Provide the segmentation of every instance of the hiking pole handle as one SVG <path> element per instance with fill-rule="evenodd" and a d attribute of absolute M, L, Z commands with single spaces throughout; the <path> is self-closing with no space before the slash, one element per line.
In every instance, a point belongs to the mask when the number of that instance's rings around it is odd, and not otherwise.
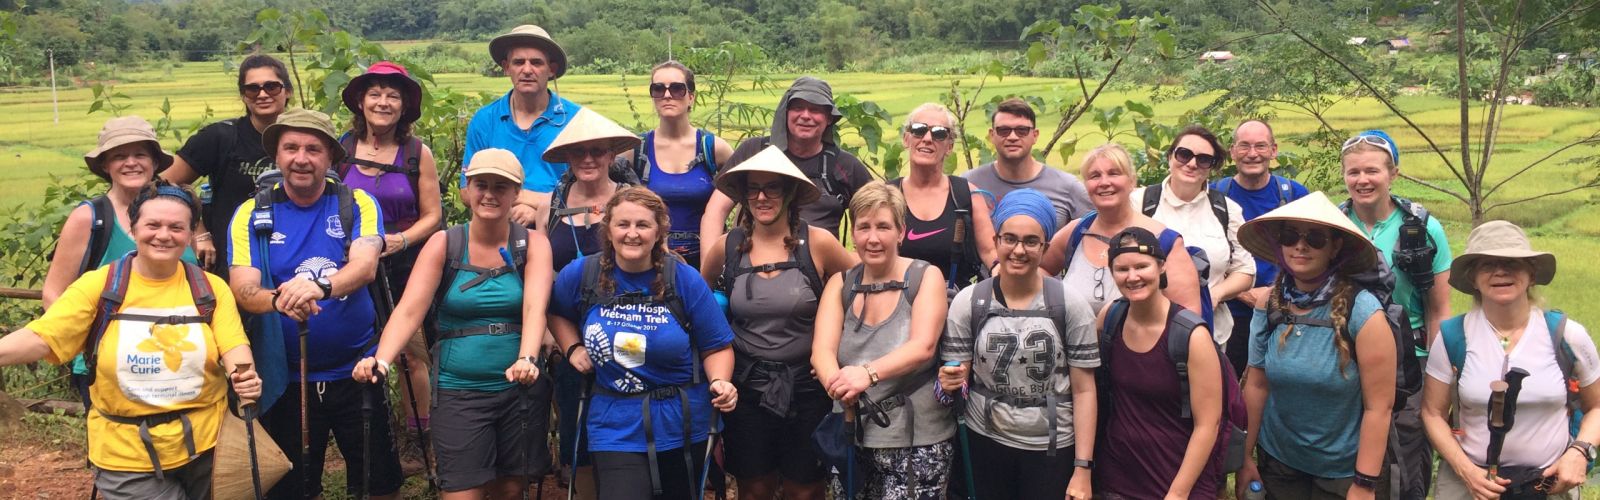
<path fill-rule="evenodd" d="M 1486 461 L 1487 477 L 1492 480 L 1497 477 L 1500 456 L 1508 427 L 1506 423 L 1506 395 L 1509 385 L 1506 381 L 1497 380 L 1490 383 L 1491 394 L 1489 398 L 1488 417 L 1488 425 L 1490 432 L 1490 438 L 1486 452 Z"/>

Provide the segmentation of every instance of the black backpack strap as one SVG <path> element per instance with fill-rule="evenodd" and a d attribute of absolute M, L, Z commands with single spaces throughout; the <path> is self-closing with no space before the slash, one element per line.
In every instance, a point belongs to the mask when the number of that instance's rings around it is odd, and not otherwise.
<path fill-rule="evenodd" d="M 1205 324 L 1204 320 L 1198 315 L 1186 309 L 1180 309 L 1172 318 L 1168 330 L 1168 354 L 1177 372 L 1179 381 L 1181 405 L 1181 417 L 1186 418 L 1192 418 L 1192 409 L 1188 363 L 1190 338 L 1194 330 Z"/>
<path fill-rule="evenodd" d="M 1402 223 L 1397 240 L 1394 259 L 1397 267 L 1411 279 L 1413 287 L 1426 298 L 1426 293 L 1432 289 L 1434 273 L 1432 269 L 1433 258 L 1437 255 L 1437 248 L 1427 231 L 1427 224 L 1430 214 L 1421 204 L 1396 196 L 1391 196 L 1402 214 Z"/>
<path fill-rule="evenodd" d="M 104 259 L 104 255 L 108 248 L 110 239 L 117 225 L 114 206 L 106 195 L 100 195 L 87 202 L 91 210 L 91 220 L 89 244 L 80 262 L 78 276 L 96 267 L 97 263 Z"/>
<path fill-rule="evenodd" d="M 1146 187 L 1143 196 L 1141 207 L 1141 212 L 1148 217 L 1153 217 L 1159 205 L 1164 183 L 1157 183 Z"/>
<path fill-rule="evenodd" d="M 1224 240 L 1228 242 L 1229 248 L 1228 260 L 1221 263 L 1225 274 L 1230 265 L 1234 250 L 1234 240 L 1227 238 L 1229 226 L 1229 210 L 1227 197 L 1223 194 L 1214 190 L 1207 189 L 1206 193 L 1211 210 L 1213 214 L 1218 221 L 1221 228 Z"/>
<path fill-rule="evenodd" d="M 510 229 L 508 236 L 506 249 L 512 258 L 512 266 L 517 271 L 519 279 L 525 275 L 527 261 L 526 256 L 528 248 L 528 237 L 529 231 L 526 226 L 512 222 L 508 222 Z"/>
<path fill-rule="evenodd" d="M 654 130 L 650 130 L 641 135 L 641 142 L 633 149 L 633 168 L 635 175 L 639 180 L 641 185 L 648 186 L 651 172 L 651 162 L 648 155 L 653 149 Z"/>
<path fill-rule="evenodd" d="M 724 263 L 719 280 L 715 288 L 725 293 L 730 292 L 739 273 L 742 255 L 739 251 L 746 237 L 743 227 L 733 227 L 727 232 L 724 242 Z"/>
<path fill-rule="evenodd" d="M 803 225 L 796 229 L 798 233 L 794 250 L 793 260 L 799 264 L 799 269 L 816 296 L 819 298 L 825 286 L 824 282 L 814 260 L 809 242 L 809 225 Z"/>
<path fill-rule="evenodd" d="M 349 245 L 355 238 L 359 228 L 355 219 L 355 203 L 352 189 L 341 183 L 330 181 L 328 188 L 333 190 L 338 202 L 338 216 L 345 235 L 342 241 L 344 247 L 347 252 Z"/>
<path fill-rule="evenodd" d="M 950 186 L 950 193 L 957 215 L 955 232 L 956 244 L 952 248 L 952 264 L 963 264 L 971 269 L 976 277 L 988 278 L 987 269 L 977 251 L 977 237 L 973 218 L 971 186 L 965 178 L 953 175 L 947 175 Z M 957 288 L 961 285 L 955 276 L 949 276 L 948 281 Z M 951 266 L 955 269 L 960 269 L 960 267 Z"/>
<path fill-rule="evenodd" d="M 1043 291 L 1047 314 L 1052 321 L 1056 329 L 1064 357 L 1066 354 L 1068 329 L 1066 321 L 1067 310 L 1064 285 L 1060 280 L 1053 277 L 1045 277 L 1043 285 Z"/>
<path fill-rule="evenodd" d="M 342 181 L 348 178 L 348 174 L 354 165 L 358 164 L 356 156 L 356 139 L 352 133 L 346 132 L 340 136 L 338 141 L 339 145 L 346 153 L 346 159 L 335 166 L 337 174 Z"/>
<path fill-rule="evenodd" d="M 438 311 L 448 292 L 448 288 L 452 285 L 460 268 L 462 257 L 465 253 L 466 241 L 465 226 L 458 224 L 445 229 L 446 245 L 445 261 L 442 270 L 442 274 L 435 291 L 426 320 L 433 324 L 433 328 L 425 330 L 427 345 L 431 348 L 439 339 L 435 336 L 438 330 Z"/>
<path fill-rule="evenodd" d="M 991 314 L 993 302 L 995 301 L 994 294 L 995 278 L 981 280 L 973 285 L 970 300 L 971 313 L 969 319 L 969 334 L 973 339 L 977 339 L 982 328 Z"/>

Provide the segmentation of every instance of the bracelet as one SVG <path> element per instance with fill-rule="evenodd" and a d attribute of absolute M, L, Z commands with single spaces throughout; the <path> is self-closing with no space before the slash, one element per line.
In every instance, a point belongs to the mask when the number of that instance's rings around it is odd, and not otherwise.
<path fill-rule="evenodd" d="M 1380 479 L 1378 476 L 1364 474 L 1358 470 L 1354 472 L 1352 483 L 1355 486 L 1369 490 L 1373 490 Z"/>
<path fill-rule="evenodd" d="M 400 247 L 400 251 L 404 251 L 409 247 L 409 243 L 406 235 L 402 232 L 403 233 L 398 233 L 402 242 Z"/>
<path fill-rule="evenodd" d="M 583 342 L 580 341 L 568 347 L 565 351 L 565 357 L 570 360 L 573 356 L 574 351 L 578 348 L 583 346 Z"/>
<path fill-rule="evenodd" d="M 272 298 L 270 302 L 274 312 L 279 314 L 283 314 L 283 311 L 280 310 L 277 304 L 277 301 L 279 297 L 279 291 L 275 290 L 271 293 Z"/>
<path fill-rule="evenodd" d="M 195 235 L 193 239 L 194 242 L 202 242 L 211 241 L 212 237 L 211 233 L 207 232 Z"/>

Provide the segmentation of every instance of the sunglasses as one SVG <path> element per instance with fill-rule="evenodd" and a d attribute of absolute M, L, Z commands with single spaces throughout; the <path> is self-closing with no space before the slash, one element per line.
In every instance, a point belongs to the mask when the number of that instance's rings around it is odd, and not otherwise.
<path fill-rule="evenodd" d="M 649 87 L 650 96 L 657 99 L 666 98 L 681 98 L 694 90 L 684 82 L 674 82 L 672 83 L 651 83 Z"/>
<path fill-rule="evenodd" d="M 269 81 L 261 84 L 246 84 L 240 86 L 240 92 L 248 97 L 253 98 L 258 97 L 263 91 L 269 96 L 278 96 L 285 88 L 283 83 L 275 81 Z"/>
<path fill-rule="evenodd" d="M 1014 135 L 1019 138 L 1025 137 L 1033 131 L 1035 127 L 1027 126 L 1019 126 L 1015 127 L 993 127 L 992 129 L 996 136 L 1002 138 L 1008 137 Z"/>
<path fill-rule="evenodd" d="M 745 188 L 745 199 L 750 200 L 756 200 L 759 196 L 764 195 L 770 200 L 777 200 L 784 197 L 787 185 L 785 182 L 778 181 L 765 184 L 748 184 Z"/>
<path fill-rule="evenodd" d="M 931 133 L 933 141 L 945 141 L 950 137 L 951 131 L 948 127 L 940 126 L 934 126 L 924 123 L 913 123 L 906 127 L 906 132 L 916 138 L 921 138 Z"/>
<path fill-rule="evenodd" d="M 1186 164 L 1193 160 L 1196 166 L 1203 169 L 1209 169 L 1215 167 L 1220 159 L 1216 156 L 1211 154 L 1198 154 L 1191 150 L 1185 147 L 1175 147 L 1172 152 L 1172 158 L 1180 164 Z"/>
<path fill-rule="evenodd" d="M 577 160 L 591 157 L 602 158 L 608 155 L 613 154 L 611 150 L 601 147 L 596 146 L 594 147 L 576 148 L 569 150 L 568 155 L 569 160 Z"/>
<path fill-rule="evenodd" d="M 1394 145 L 1383 137 L 1375 135 L 1359 135 L 1346 140 L 1341 147 L 1341 153 L 1348 150 L 1358 144 L 1364 143 L 1382 148 L 1387 152 L 1394 151 Z"/>
<path fill-rule="evenodd" d="M 1284 247 L 1291 247 L 1296 245 L 1303 239 L 1310 248 L 1321 250 L 1327 246 L 1331 240 L 1331 236 L 1328 231 L 1320 230 L 1311 230 L 1303 233 L 1291 228 L 1286 227 L 1279 230 L 1278 243 Z"/>

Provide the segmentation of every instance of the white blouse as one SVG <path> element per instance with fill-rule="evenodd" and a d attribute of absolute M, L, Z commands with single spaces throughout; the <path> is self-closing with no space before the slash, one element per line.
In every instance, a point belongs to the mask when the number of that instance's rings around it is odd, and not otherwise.
<path fill-rule="evenodd" d="M 1209 204 L 1207 194 L 1208 187 L 1203 189 L 1192 200 L 1183 200 L 1173 193 L 1170 175 L 1163 181 L 1161 199 L 1152 218 L 1183 235 L 1185 245 L 1202 248 L 1212 268 L 1206 286 L 1213 289 L 1227 276 L 1239 273 L 1255 275 L 1255 260 L 1238 242 L 1238 231 L 1244 222 L 1242 209 L 1234 200 L 1225 198 L 1228 208 L 1228 224 L 1225 228 L 1220 225 Z M 1215 309 L 1213 335 L 1218 344 L 1225 344 L 1231 335 L 1234 318 L 1224 302 Z M 1129 194 L 1135 206 L 1142 206 L 1146 187 L 1140 187 Z"/>

